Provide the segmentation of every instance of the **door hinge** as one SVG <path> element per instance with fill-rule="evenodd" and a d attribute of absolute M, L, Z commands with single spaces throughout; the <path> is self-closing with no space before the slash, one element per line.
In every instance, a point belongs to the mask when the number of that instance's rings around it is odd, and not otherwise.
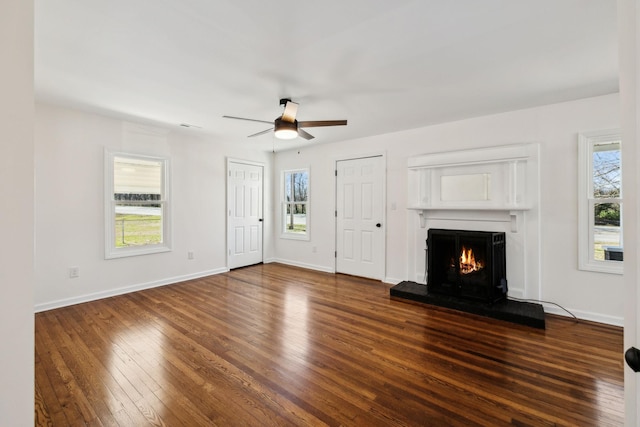
<path fill-rule="evenodd" d="M 334 257 L 337 258 L 337 251 L 334 252 Z"/>
<path fill-rule="evenodd" d="M 337 168 L 335 171 L 335 175 L 337 178 L 338 173 Z"/>
<path fill-rule="evenodd" d="M 337 210 L 335 210 L 335 216 L 337 219 Z"/>

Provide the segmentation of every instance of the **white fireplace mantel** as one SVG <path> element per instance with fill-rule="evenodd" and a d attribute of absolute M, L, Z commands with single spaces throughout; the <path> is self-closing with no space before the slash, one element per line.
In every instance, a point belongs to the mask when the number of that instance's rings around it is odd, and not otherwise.
<path fill-rule="evenodd" d="M 415 210 L 420 216 L 421 227 L 426 227 L 426 219 L 431 211 L 451 210 L 456 211 L 499 211 L 508 213 L 514 228 L 517 224 L 516 217 L 519 213 L 530 209 L 534 201 L 532 195 L 527 193 L 529 189 L 530 169 L 535 166 L 538 148 L 537 144 L 522 144 L 422 155 L 408 158 L 408 194 L 409 200 L 408 209 Z"/>
<path fill-rule="evenodd" d="M 425 242 L 430 228 L 506 232 L 507 274 L 509 282 L 509 294 L 515 297 L 541 299 L 540 262 L 539 143 L 518 144 L 413 156 L 408 159 L 408 211 L 412 214 L 407 224 L 410 237 L 407 266 L 410 280 L 420 283 L 427 283 L 427 265 L 425 257 Z"/>

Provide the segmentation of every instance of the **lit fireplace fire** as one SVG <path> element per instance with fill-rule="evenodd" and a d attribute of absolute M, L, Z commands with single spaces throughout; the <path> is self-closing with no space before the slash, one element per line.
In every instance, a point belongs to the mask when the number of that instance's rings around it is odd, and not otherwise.
<path fill-rule="evenodd" d="M 508 290 L 506 275 L 506 232 L 438 229 L 430 228 L 427 234 L 426 247 L 427 275 L 427 287 L 429 293 L 448 295 L 452 297 L 473 299 L 491 304 L 506 298 Z"/>
<path fill-rule="evenodd" d="M 482 270 L 484 267 L 484 261 L 479 259 L 477 261 L 472 249 L 462 245 L 462 247 L 459 264 L 460 272 L 462 274 L 468 274 Z"/>

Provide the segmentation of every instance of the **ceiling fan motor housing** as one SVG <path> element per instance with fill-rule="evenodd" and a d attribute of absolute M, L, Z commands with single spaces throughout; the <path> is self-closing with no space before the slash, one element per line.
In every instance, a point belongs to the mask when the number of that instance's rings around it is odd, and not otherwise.
<path fill-rule="evenodd" d="M 296 119 L 292 122 L 283 121 L 281 117 L 279 117 L 274 120 L 274 130 L 277 137 L 283 139 L 292 139 L 298 136 L 298 122 Z"/>

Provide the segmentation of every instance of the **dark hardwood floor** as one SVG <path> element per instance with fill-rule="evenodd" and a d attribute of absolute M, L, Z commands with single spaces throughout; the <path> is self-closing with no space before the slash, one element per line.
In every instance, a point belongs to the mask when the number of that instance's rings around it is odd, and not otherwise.
<path fill-rule="evenodd" d="M 366 279 L 310 271 L 278 264 L 266 264 L 235 270 L 228 273 L 36 314 L 35 348 L 36 408 L 37 425 L 70 426 L 204 426 L 327 425 L 362 426 L 423 425 L 446 426 L 545 426 L 550 425 L 601 426 L 623 426 L 623 401 L 622 328 L 547 316 L 546 331 L 389 298 L 389 285 Z"/>

